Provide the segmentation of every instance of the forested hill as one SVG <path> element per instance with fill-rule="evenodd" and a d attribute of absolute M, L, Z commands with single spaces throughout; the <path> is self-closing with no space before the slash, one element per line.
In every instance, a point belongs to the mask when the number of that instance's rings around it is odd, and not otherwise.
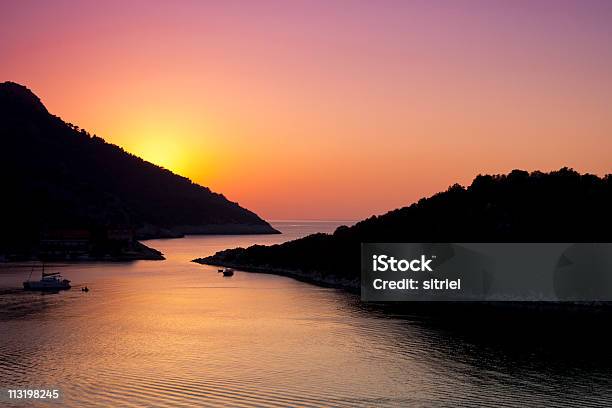
<path fill-rule="evenodd" d="M 97 228 L 116 227 L 131 228 L 141 237 L 171 236 L 189 233 L 276 233 L 271 226 L 252 212 L 227 199 L 223 196 L 136 156 L 49 113 L 38 97 L 24 86 L 10 82 L 0 83 L 0 141 L 2 184 L 0 220 L 2 227 L 2 243 L 14 243 L 20 240 L 34 240 L 46 230 L 73 228 Z"/>
<path fill-rule="evenodd" d="M 424 198 L 410 206 L 394 210 L 380 216 L 373 216 L 351 227 L 341 226 L 332 234 L 317 234 L 279 245 L 232 249 L 195 261 L 202 263 L 240 267 L 252 270 L 282 273 L 304 279 L 331 283 L 338 280 L 357 282 L 360 274 L 360 243 L 367 242 L 612 242 L 612 175 L 601 178 L 590 174 L 580 174 L 567 168 L 548 173 L 515 170 L 506 175 L 478 175 L 467 188 L 456 184 L 430 198 Z"/>

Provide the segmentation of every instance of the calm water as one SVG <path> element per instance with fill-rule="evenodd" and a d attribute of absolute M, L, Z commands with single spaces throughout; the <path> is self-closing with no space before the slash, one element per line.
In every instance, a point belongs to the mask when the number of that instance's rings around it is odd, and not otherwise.
<path fill-rule="evenodd" d="M 59 265 L 54 266 L 77 285 L 72 291 L 46 295 L 26 293 L 18 289 L 31 267 L 0 266 L 0 387 L 60 386 L 64 393 L 63 406 L 375 406 L 455 406 L 459 405 L 510 406 L 610 406 L 612 402 L 612 342 L 604 327 L 612 321 L 604 314 L 558 318 L 536 310 L 523 316 L 501 311 L 465 321 L 456 314 L 415 312 L 400 314 L 361 305 L 356 296 L 271 275 L 237 272 L 233 278 L 221 278 L 214 268 L 188 262 L 227 247 L 279 242 L 317 231 L 333 231 L 337 223 L 285 222 L 274 225 L 287 234 L 264 236 L 204 236 L 173 240 L 153 240 L 146 243 L 164 252 L 167 261 L 140 261 L 132 263 Z M 85 283 L 93 290 L 87 294 L 78 289 Z"/>

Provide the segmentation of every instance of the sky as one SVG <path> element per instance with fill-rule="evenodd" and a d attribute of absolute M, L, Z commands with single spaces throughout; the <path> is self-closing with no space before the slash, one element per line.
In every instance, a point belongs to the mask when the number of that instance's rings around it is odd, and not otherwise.
<path fill-rule="evenodd" d="M 401 207 L 456 183 L 467 184 L 479 173 L 506 173 L 515 168 L 547 171 L 566 166 L 600 175 L 612 173 L 612 1 L 460 1 L 359 1 L 355 0 L 289 1 L 29 1 L 0 0 L 0 81 L 10 80 L 26 85 L 36 93 L 51 112 L 135 154 L 211 188 L 268 219 L 355 220 Z"/>

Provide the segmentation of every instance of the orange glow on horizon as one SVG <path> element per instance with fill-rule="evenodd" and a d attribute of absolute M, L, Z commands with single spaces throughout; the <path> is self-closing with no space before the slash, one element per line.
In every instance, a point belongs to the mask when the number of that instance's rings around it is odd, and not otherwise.
<path fill-rule="evenodd" d="M 457 1 L 434 7 L 426 2 L 360 3 L 348 7 L 342 2 L 243 2 L 240 7 L 202 2 L 67 2 L 52 5 L 26 2 L 0 5 L 1 49 L 0 79 L 22 83 L 32 89 L 53 113 L 145 159 L 169 169 L 226 196 L 267 219 L 359 219 L 409 204 L 458 182 L 466 185 L 478 173 L 502 173 L 517 168 L 548 171 L 568 165 L 581 172 L 611 173 L 609 153 L 612 149 L 612 50 L 609 46 L 611 5 L 595 2 L 529 5 Z"/>

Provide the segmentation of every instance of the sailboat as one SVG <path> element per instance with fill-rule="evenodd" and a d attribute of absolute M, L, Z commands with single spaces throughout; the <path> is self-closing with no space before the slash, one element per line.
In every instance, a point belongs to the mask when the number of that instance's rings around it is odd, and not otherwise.
<path fill-rule="evenodd" d="M 59 272 L 45 272 L 43 264 L 41 275 L 41 279 L 38 281 L 33 281 L 28 278 L 28 280 L 23 282 L 24 290 L 43 291 L 53 291 L 66 290 L 71 289 L 70 280 L 63 278 Z M 32 273 L 31 271 L 30 276 L 31 278 Z"/>

